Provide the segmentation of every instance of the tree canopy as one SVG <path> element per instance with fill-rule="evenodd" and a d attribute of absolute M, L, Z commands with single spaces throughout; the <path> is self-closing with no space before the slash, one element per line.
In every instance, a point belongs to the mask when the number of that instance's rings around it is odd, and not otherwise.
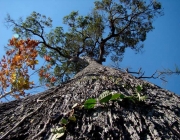
<path fill-rule="evenodd" d="M 69 15 L 65 16 L 63 20 L 65 25 L 68 26 L 68 30 L 64 32 L 63 27 L 59 26 L 54 28 L 52 26 L 52 19 L 41 14 L 36 12 L 34 12 L 24 20 L 21 18 L 17 21 L 13 19 L 8 15 L 6 19 L 7 23 L 13 26 L 14 33 L 18 34 L 19 38 L 14 40 L 18 42 L 27 41 L 28 37 L 32 40 L 38 40 L 35 49 L 38 55 L 46 60 L 46 65 L 42 66 L 39 71 L 40 81 L 47 84 L 49 86 L 57 85 L 58 84 L 69 79 L 78 72 L 82 70 L 88 64 L 84 63 L 76 62 L 79 57 L 85 56 L 89 56 L 93 58 L 101 64 L 106 61 L 106 58 L 109 57 L 114 61 L 121 61 L 125 52 L 126 48 L 130 48 L 138 53 L 143 47 L 143 41 L 145 41 L 147 33 L 154 29 L 152 24 L 154 19 L 162 14 L 162 9 L 160 3 L 154 0 L 149 0 L 148 2 L 143 0 L 103 0 L 99 1 L 94 1 L 94 8 L 85 16 L 79 15 L 78 11 L 72 11 Z M 37 61 L 33 60 L 34 61 L 33 65 L 37 64 Z M 51 28 L 49 32 L 47 32 L 47 28 Z M 13 57 L 17 56 L 18 50 Z M 1 65 L 1 71 L 3 70 Z M 1 81 L 1 85 L 3 84 Z"/>

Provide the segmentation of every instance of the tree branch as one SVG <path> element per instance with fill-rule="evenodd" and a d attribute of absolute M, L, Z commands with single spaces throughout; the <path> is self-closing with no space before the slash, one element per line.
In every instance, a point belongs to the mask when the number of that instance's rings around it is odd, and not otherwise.
<path fill-rule="evenodd" d="M 26 31 L 27 31 L 33 34 L 34 35 L 35 35 L 42 39 L 43 40 L 38 42 L 41 43 L 45 45 L 46 47 L 59 53 L 59 55 L 65 58 L 66 58 L 70 59 L 71 57 L 62 53 L 61 52 L 62 48 L 57 48 L 56 46 L 56 48 L 51 46 L 48 44 L 43 36 L 44 31 L 43 28 L 39 22 L 37 22 L 41 28 L 42 32 L 41 30 L 41 34 L 39 34 L 30 29 L 24 27 L 14 22 L 14 20 L 8 19 L 8 22 L 10 22 L 16 26 L 25 30 Z"/>
<path fill-rule="evenodd" d="M 159 73 L 158 75 L 158 71 L 156 71 L 150 76 L 144 76 L 145 72 L 140 71 L 143 69 L 141 67 L 138 72 L 133 72 L 128 70 L 128 67 L 126 70 L 127 73 L 130 73 L 139 75 L 141 75 L 136 78 L 141 79 L 147 78 L 145 79 L 152 79 L 150 78 L 154 79 L 158 79 L 158 78 L 165 82 L 168 82 L 162 77 L 159 76 L 163 75 Z M 156 75 L 157 73 L 157 77 Z"/>

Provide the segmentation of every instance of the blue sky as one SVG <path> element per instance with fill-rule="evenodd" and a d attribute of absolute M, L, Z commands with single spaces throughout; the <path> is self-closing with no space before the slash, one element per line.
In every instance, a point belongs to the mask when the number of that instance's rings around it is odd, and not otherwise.
<path fill-rule="evenodd" d="M 180 54 L 179 56 L 180 48 L 180 7 L 179 9 L 180 4 L 180 0 L 171 0 L 173 1 L 165 0 L 158 0 L 161 2 L 164 9 L 164 16 L 155 19 L 154 24 L 155 29 L 147 35 L 147 39 L 144 43 L 143 53 L 136 54 L 132 51 L 128 49 L 124 56 L 124 58 L 120 65 L 123 68 L 131 68 L 132 71 L 137 71 L 141 67 L 147 76 L 151 75 L 157 70 L 163 70 L 163 68 L 167 68 L 174 69 L 175 64 L 180 67 Z M 62 22 L 62 18 L 67 15 L 72 11 L 78 11 L 82 14 L 86 14 L 93 8 L 93 4 L 94 0 L 34 0 L 28 1 L 22 0 L 18 0 L 14 1 L 10 0 L 0 1 L 0 10 L 1 8 L 0 17 L 0 47 L 1 45 L 0 57 L 1 59 L 5 52 L 3 47 L 7 45 L 8 41 L 13 35 L 11 28 L 7 29 L 5 25 L 5 18 L 7 14 L 10 14 L 12 18 L 17 19 L 21 17 L 24 19 L 34 11 L 38 12 L 52 18 L 53 20 L 53 27 L 59 26 L 63 26 Z M 160 80 L 146 79 L 156 84 L 161 87 L 176 93 L 176 94 L 180 94 L 180 75 L 174 75 L 170 76 L 167 76 L 166 79 L 169 83 L 164 83 Z M 105 65 L 110 65 L 112 64 L 109 60 Z"/>

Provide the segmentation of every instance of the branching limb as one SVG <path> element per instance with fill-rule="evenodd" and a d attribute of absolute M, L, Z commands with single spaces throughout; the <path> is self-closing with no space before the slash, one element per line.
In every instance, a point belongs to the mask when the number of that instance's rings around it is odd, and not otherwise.
<path fill-rule="evenodd" d="M 129 71 L 128 67 L 126 70 L 127 73 L 137 74 L 141 76 L 136 77 L 139 79 L 144 78 L 151 78 L 155 79 L 159 78 L 160 75 L 156 76 L 155 76 L 157 73 L 157 71 L 155 72 L 150 76 L 144 76 L 145 72 L 142 72 L 142 68 L 140 68 L 138 72 L 135 72 Z"/>
<path fill-rule="evenodd" d="M 15 91 L 12 90 L 8 92 L 3 93 L 5 94 L 0 95 L 0 99 L 1 99 L 7 96 L 8 95 L 9 95 Z"/>
<path fill-rule="evenodd" d="M 149 79 L 153 78 L 151 79 L 158 79 L 158 78 L 165 82 L 167 82 L 164 78 L 163 76 L 162 78 L 162 74 L 157 71 L 156 71 L 150 76 L 144 76 L 145 74 L 145 72 L 142 72 L 142 68 L 140 68 L 138 72 L 133 72 L 128 70 L 128 69 L 127 67 L 126 72 L 129 73 L 140 75 L 141 76 L 136 77 L 139 79 L 143 79 L 144 78 Z"/>
<path fill-rule="evenodd" d="M 39 41 L 40 44 L 44 44 L 46 47 L 59 53 L 59 55 L 65 58 L 71 59 L 69 58 L 71 57 L 67 55 L 62 53 L 62 51 L 63 49 L 59 47 L 53 47 L 47 43 L 47 42 L 43 35 L 44 34 L 44 30 L 43 27 L 40 22 L 36 21 L 36 22 L 39 26 L 41 31 L 42 32 L 38 33 L 29 28 L 28 28 L 16 23 L 16 22 L 9 17 L 5 20 L 9 23 L 12 23 L 14 26 L 22 29 L 30 33 L 31 33 L 36 36 L 40 38 L 42 41 Z"/>
<path fill-rule="evenodd" d="M 174 75 L 172 74 L 176 75 L 180 75 L 180 70 L 176 65 L 175 70 L 167 69 L 162 70 L 164 71 L 158 71 L 159 74 L 164 75 Z"/>

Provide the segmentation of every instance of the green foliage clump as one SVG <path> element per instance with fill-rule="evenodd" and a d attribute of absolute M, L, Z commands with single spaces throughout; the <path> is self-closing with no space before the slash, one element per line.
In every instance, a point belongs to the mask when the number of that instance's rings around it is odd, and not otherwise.
<path fill-rule="evenodd" d="M 64 17 L 63 22 L 69 29 L 65 32 L 62 27 L 59 26 L 54 28 L 52 26 L 52 19 L 40 14 L 41 13 L 34 12 L 24 20 L 20 19 L 18 23 L 9 16 L 5 20 L 13 26 L 13 31 L 21 37 L 19 38 L 33 38 L 39 40 L 40 45 L 38 51 L 41 58 L 47 56 L 51 58 L 47 63 L 53 66 L 49 69 L 46 69 L 57 79 L 62 79 L 55 82 L 54 81 L 54 85 L 58 84 L 69 79 L 78 72 L 82 70 L 87 64 L 77 63 L 73 63 L 69 61 L 72 57 L 89 56 L 95 59 L 100 63 L 104 62 L 106 57 L 110 57 L 114 61 L 121 61 L 125 52 L 126 48 L 130 48 L 138 53 L 143 47 L 143 41 L 146 40 L 147 33 L 153 30 L 153 24 L 154 18 L 162 14 L 161 4 L 157 1 L 131 0 L 100 0 L 94 2 L 94 8 L 87 15 L 83 16 L 76 11 L 71 12 L 70 14 Z M 41 77 L 41 81 L 46 83 L 50 82 Z M 44 31 L 50 31 L 47 33 Z"/>
<path fill-rule="evenodd" d="M 109 102 L 110 101 L 121 101 L 125 99 L 127 99 L 133 102 L 134 103 L 140 102 L 144 102 L 147 98 L 147 96 L 142 96 L 141 93 L 143 89 L 142 86 L 138 85 L 136 88 L 136 93 L 134 95 L 130 96 L 125 96 L 124 94 L 118 93 L 114 93 L 109 91 L 105 91 L 100 95 L 98 99 L 91 98 L 85 101 L 84 106 L 85 109 L 90 109 L 95 108 L 95 106 L 98 102 L 98 100 L 100 104 L 104 104 Z"/>

